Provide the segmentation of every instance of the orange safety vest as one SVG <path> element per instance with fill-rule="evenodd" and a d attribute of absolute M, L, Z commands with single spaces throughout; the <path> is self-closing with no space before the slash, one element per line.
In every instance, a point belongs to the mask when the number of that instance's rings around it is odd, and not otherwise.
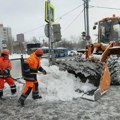
<path fill-rule="evenodd" d="M 26 59 L 27 64 L 28 63 L 30 68 L 37 69 L 41 66 L 40 60 L 42 59 L 38 57 L 34 54 L 36 53 L 32 53 L 29 58 Z"/>

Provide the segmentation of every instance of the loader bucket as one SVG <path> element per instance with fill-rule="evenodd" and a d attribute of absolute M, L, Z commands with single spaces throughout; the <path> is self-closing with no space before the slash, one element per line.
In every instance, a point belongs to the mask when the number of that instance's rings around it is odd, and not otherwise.
<path fill-rule="evenodd" d="M 60 70 L 66 70 L 70 73 L 74 74 L 75 76 L 80 78 L 79 84 L 80 82 L 80 87 L 74 90 L 77 92 L 79 92 L 81 98 L 82 98 L 94 101 L 98 100 L 102 95 L 108 91 L 110 84 L 110 73 L 108 67 L 108 65 L 102 62 L 98 61 L 94 61 L 83 59 L 85 60 L 77 60 L 60 62 L 59 65 Z"/>
<path fill-rule="evenodd" d="M 87 99 L 90 100 L 95 101 L 101 98 L 101 96 L 107 92 L 110 86 L 110 81 L 111 83 L 110 77 L 110 73 L 108 67 L 108 65 L 106 64 L 104 64 L 104 69 L 103 69 L 101 77 L 99 87 L 98 85 L 97 89 L 86 92 L 88 93 L 81 92 L 83 91 L 80 92 L 81 96 L 81 98 Z"/>

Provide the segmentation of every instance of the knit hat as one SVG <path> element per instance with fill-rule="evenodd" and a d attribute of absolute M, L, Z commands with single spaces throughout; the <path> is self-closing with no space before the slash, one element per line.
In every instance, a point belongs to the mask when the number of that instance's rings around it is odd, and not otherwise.
<path fill-rule="evenodd" d="M 36 55 L 43 55 L 44 54 L 42 49 L 38 48 L 35 52 Z"/>
<path fill-rule="evenodd" d="M 2 54 L 9 55 L 10 53 L 11 52 L 7 49 L 3 49 L 1 52 Z"/>

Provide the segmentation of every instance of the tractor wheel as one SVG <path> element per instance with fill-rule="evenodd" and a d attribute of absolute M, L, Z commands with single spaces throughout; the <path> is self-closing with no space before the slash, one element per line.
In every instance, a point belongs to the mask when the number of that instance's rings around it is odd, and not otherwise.
<path fill-rule="evenodd" d="M 107 62 L 111 76 L 111 85 L 120 85 L 120 56 L 116 55 L 111 55 L 107 61 Z"/>

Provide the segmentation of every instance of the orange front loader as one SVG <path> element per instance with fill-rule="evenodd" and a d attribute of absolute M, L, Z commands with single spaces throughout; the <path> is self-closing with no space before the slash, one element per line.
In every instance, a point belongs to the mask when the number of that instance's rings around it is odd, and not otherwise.
<path fill-rule="evenodd" d="M 120 18 L 118 17 L 113 17 L 109 18 L 105 18 L 97 22 L 98 28 L 98 42 L 93 44 L 89 44 L 86 48 L 85 55 L 86 59 L 88 59 L 94 61 L 98 61 L 102 63 L 104 67 L 103 68 L 102 72 L 101 73 L 100 72 L 101 76 L 100 80 L 98 79 L 99 86 L 98 84 L 97 88 L 90 97 L 89 93 L 90 91 L 86 94 L 83 93 L 85 92 L 81 92 L 81 97 L 84 98 L 91 100 L 96 100 L 100 98 L 101 96 L 102 95 L 107 92 L 110 86 L 110 84 L 115 85 L 120 85 L 120 75 L 118 72 L 120 68 L 120 61 L 119 63 L 120 57 L 119 58 L 120 52 L 120 42 L 119 44 L 120 38 Z M 90 83 L 93 83 L 91 82 L 95 80 L 90 80 Z M 95 25 L 94 28 L 96 28 Z"/>

